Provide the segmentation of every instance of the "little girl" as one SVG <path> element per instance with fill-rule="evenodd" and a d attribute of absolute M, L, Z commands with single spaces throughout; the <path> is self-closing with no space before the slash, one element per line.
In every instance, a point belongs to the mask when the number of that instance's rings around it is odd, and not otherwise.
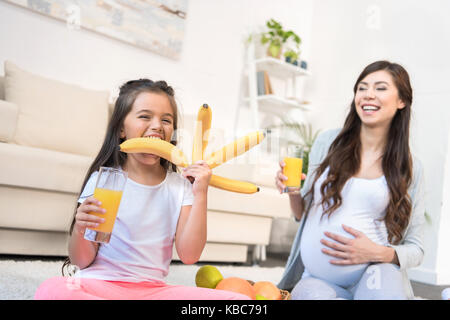
<path fill-rule="evenodd" d="M 207 193 L 211 170 L 203 160 L 183 170 L 181 175 L 177 173 L 174 165 L 152 154 L 122 154 L 118 147 L 121 142 L 131 138 L 152 136 L 174 143 L 171 138 L 177 127 L 177 109 L 173 89 L 164 81 L 155 82 L 147 79 L 127 81 L 121 88 L 101 150 L 89 169 L 82 187 L 77 209 L 70 228 L 69 257 L 64 265 L 72 264 L 80 267 L 73 277 L 53 277 L 41 284 L 35 295 L 35 299 L 248 299 L 245 295 L 219 290 L 165 284 L 164 279 L 168 274 L 174 240 L 177 252 L 183 263 L 192 264 L 198 261 L 206 242 Z M 100 166 L 120 168 L 128 173 L 128 177 L 110 241 L 101 245 L 84 239 L 85 230 L 100 225 L 104 220 L 89 213 L 103 211 L 98 200 L 93 197 L 96 180 Z"/>

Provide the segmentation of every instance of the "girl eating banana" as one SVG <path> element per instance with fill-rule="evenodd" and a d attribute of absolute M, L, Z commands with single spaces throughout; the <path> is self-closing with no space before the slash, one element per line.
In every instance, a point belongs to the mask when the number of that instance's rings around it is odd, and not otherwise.
<path fill-rule="evenodd" d="M 207 193 L 211 170 L 203 159 L 183 169 L 182 174 L 177 173 L 174 165 L 156 155 L 147 153 L 125 153 L 119 151 L 119 145 L 129 139 L 143 137 L 163 140 L 176 144 L 170 139 L 177 128 L 178 112 L 173 89 L 164 81 L 141 79 L 129 81 L 121 87 L 102 147 L 88 171 L 83 184 L 70 230 L 69 256 L 66 264 L 76 265 L 79 269 L 73 277 L 53 277 L 41 284 L 35 295 L 35 299 L 249 299 L 245 295 L 228 291 L 172 285 L 163 282 L 169 271 L 174 241 L 177 253 L 183 263 L 192 264 L 198 261 L 206 242 Z M 100 167 L 112 167 L 122 169 L 128 176 L 109 243 L 100 245 L 83 238 L 87 228 L 95 228 L 104 221 L 91 212 L 102 213 L 99 201 L 93 197 L 96 179 Z"/>

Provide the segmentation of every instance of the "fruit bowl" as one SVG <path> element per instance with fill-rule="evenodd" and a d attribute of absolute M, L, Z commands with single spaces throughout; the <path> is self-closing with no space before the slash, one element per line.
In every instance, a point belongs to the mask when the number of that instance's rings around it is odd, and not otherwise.
<path fill-rule="evenodd" d="M 280 300 L 291 300 L 291 295 L 288 290 L 279 289 L 282 297 Z M 255 282 L 250 280 L 246 280 L 253 286 Z"/>
<path fill-rule="evenodd" d="M 282 299 L 280 300 L 291 300 L 291 293 L 290 295 L 289 291 L 280 289 L 280 292 L 282 296 Z"/>

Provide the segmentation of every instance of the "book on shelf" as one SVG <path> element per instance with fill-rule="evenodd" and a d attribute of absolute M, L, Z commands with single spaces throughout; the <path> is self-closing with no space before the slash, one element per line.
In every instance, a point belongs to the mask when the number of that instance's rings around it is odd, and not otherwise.
<path fill-rule="evenodd" d="M 265 71 L 258 71 L 257 74 L 257 87 L 258 95 L 264 95 L 273 94 L 273 92 L 269 77 L 267 72 Z"/>
<path fill-rule="evenodd" d="M 265 70 L 264 73 L 264 80 L 265 94 L 273 94 L 272 88 L 270 82 L 270 80 L 267 72 Z"/>

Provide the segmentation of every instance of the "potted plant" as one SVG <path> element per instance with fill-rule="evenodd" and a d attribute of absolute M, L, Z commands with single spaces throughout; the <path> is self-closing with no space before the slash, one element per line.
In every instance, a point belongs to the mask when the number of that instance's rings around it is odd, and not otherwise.
<path fill-rule="evenodd" d="M 285 61 L 294 65 L 298 66 L 298 62 L 299 52 L 298 52 L 294 50 L 290 49 L 286 51 L 285 51 L 284 55 L 285 57 Z"/>
<path fill-rule="evenodd" d="M 281 24 L 273 19 L 271 19 L 265 23 L 269 31 L 262 33 L 261 40 L 261 44 L 269 44 L 267 52 L 269 56 L 279 58 L 281 54 L 281 49 L 283 41 L 284 42 L 283 38 L 285 33 Z"/>
<path fill-rule="evenodd" d="M 261 43 L 265 44 L 269 43 L 267 51 L 268 55 L 276 58 L 280 58 L 283 46 L 288 40 L 292 40 L 298 47 L 301 41 L 300 37 L 296 33 L 291 30 L 286 31 L 279 22 L 271 18 L 270 20 L 266 22 L 267 32 L 262 33 L 261 38 Z"/>
<path fill-rule="evenodd" d="M 298 35 L 291 31 L 289 31 L 289 35 L 287 49 L 284 53 L 285 58 L 285 62 L 293 64 L 297 66 L 299 65 L 299 63 L 298 59 L 300 55 L 300 51 L 299 48 L 301 43 L 301 39 Z"/>

